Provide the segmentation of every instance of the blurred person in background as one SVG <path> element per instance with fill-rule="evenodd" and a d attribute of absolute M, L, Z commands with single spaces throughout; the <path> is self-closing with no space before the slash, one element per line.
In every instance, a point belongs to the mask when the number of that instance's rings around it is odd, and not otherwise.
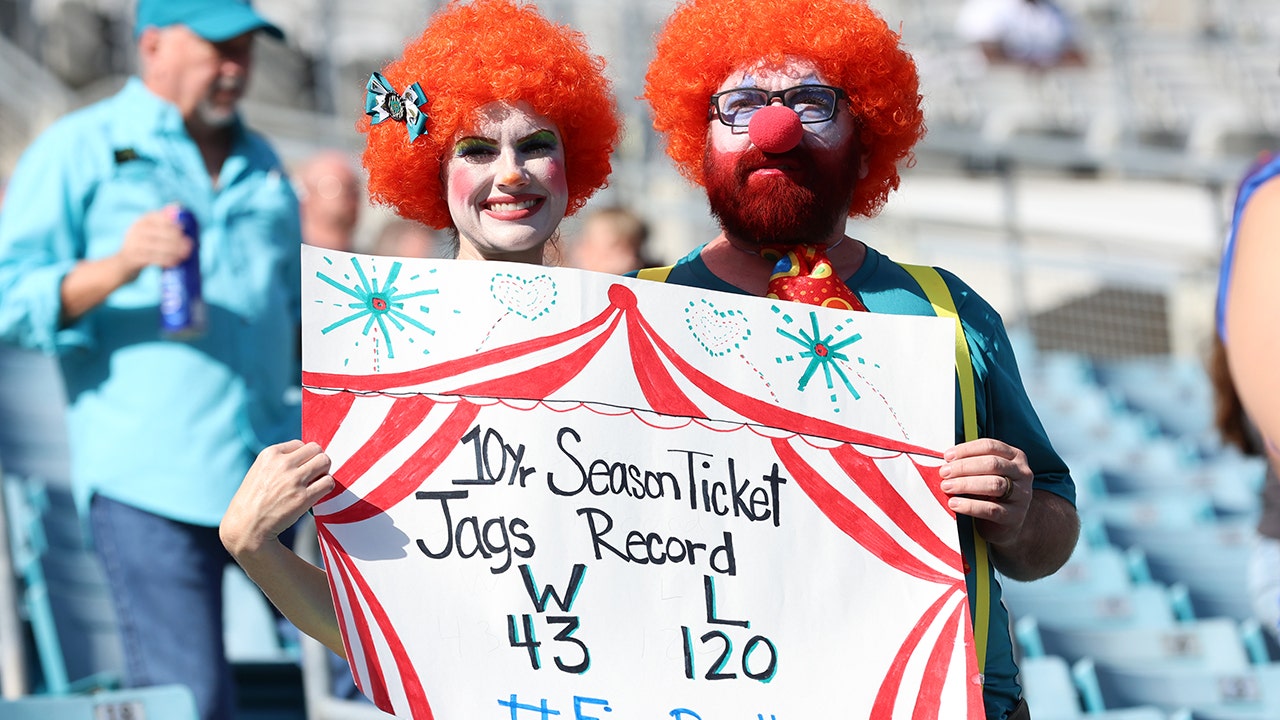
<path fill-rule="evenodd" d="M 1273 309 L 1277 298 L 1275 276 L 1280 264 L 1280 244 L 1276 237 L 1280 224 L 1280 154 L 1262 158 L 1245 175 L 1238 190 L 1234 213 L 1220 268 L 1216 317 L 1215 353 L 1211 371 L 1217 393 L 1217 422 L 1224 438 L 1252 454 L 1268 459 L 1268 470 L 1261 494 L 1262 511 L 1249 570 L 1249 587 L 1257 617 L 1280 641 L 1280 483 L 1276 471 L 1280 457 L 1277 441 L 1280 436 L 1280 374 L 1277 370 L 1280 353 L 1280 327 Z"/>
<path fill-rule="evenodd" d="M 940 488 L 956 518 L 960 551 L 963 556 L 982 705 L 989 720 L 1028 718 L 997 574 L 1025 582 L 1057 572 L 1075 548 L 1079 530 L 1074 485 L 1067 467 L 1050 442 L 1023 387 L 1005 329 L 997 312 L 955 275 L 934 269 L 899 265 L 863 241 L 845 235 L 849 217 L 875 215 L 899 183 L 898 168 L 925 132 L 916 66 L 886 22 L 862 0 L 692 0 L 681 5 L 663 27 L 646 78 L 645 98 L 651 106 L 655 128 L 667 138 L 667 151 L 685 177 L 703 187 L 722 232 L 671 267 L 640 271 L 638 277 L 726 292 L 791 300 L 853 311 L 930 316 L 955 313 L 965 342 L 958 342 L 957 364 L 970 374 L 957 374 L 955 445 L 944 452 Z"/>
<path fill-rule="evenodd" d="M 1085 58 L 1079 46 L 1076 27 L 1063 9 L 1050 0 L 966 0 L 956 21 L 956 29 L 960 39 L 978 46 L 988 62 L 995 64 L 1014 64 L 1038 70 L 1057 67 L 1085 65 Z"/>
<path fill-rule="evenodd" d="M 451 4 L 434 15 L 421 35 L 407 43 L 404 54 L 370 79 L 366 111 L 373 120 L 361 124 L 367 139 L 363 159 L 373 200 L 392 206 L 401 217 L 454 233 L 458 259 L 540 263 L 564 216 L 576 212 L 606 183 L 619 130 L 616 106 L 602 59 L 590 53 L 580 33 L 542 18 L 534 7 L 505 0 L 478 0 L 465 4 Z M 325 572 L 296 555 L 278 536 L 335 486 L 328 457 L 317 444 L 295 440 L 263 449 L 234 498 L 221 526 L 221 538 L 248 575 L 298 628 L 345 657 L 343 641 Z M 405 107 L 413 102 L 422 113 L 384 114 L 386 106 Z"/>
<path fill-rule="evenodd" d="M 416 221 L 403 218 L 393 218 L 384 225 L 376 236 L 374 243 L 373 254 L 398 257 L 439 258 L 449 258 L 455 256 L 457 251 L 446 238 L 442 237 L 442 233 Z"/>
<path fill-rule="evenodd" d="M 300 206 L 301 225 L 303 242 L 316 247 L 351 252 L 355 245 L 355 234 L 362 206 L 365 202 L 362 183 L 352 163 L 344 153 L 334 150 L 324 150 L 313 155 L 300 165 L 295 174 Z"/>
<path fill-rule="evenodd" d="M 280 38 L 282 33 L 243 0 L 138 0 L 135 31 L 139 73 L 118 94 L 60 119 L 26 150 L 12 176 L 0 224 L 0 340 L 58 354 L 69 402 L 68 419 L 73 491 L 110 585 L 124 652 L 126 686 L 181 683 L 193 690 L 202 720 L 230 719 L 234 712 L 233 680 L 223 647 L 222 576 L 230 558 L 219 541 L 217 525 L 259 449 L 298 433 L 299 416 L 284 398 L 297 383 L 294 338 L 299 325 L 299 229 L 297 200 L 278 158 L 265 139 L 242 124 L 237 108 L 251 71 L 254 36 L 258 31 Z M 207 314 L 201 331 L 177 338 L 161 330 L 161 273 L 196 253 Z M 189 240 L 176 218 L 176 205 L 189 209 L 199 225 L 199 243 Z"/>
<path fill-rule="evenodd" d="M 613 274 L 623 274 L 635 271 L 653 264 L 646 255 L 645 247 L 649 234 L 648 226 L 640 216 L 624 207 L 605 207 L 592 212 L 585 218 L 578 236 L 570 247 L 568 266 L 575 268 Z"/>
<path fill-rule="evenodd" d="M 1215 424 L 1223 441 L 1236 447 L 1247 455 L 1263 458 L 1266 462 L 1266 472 L 1260 495 L 1261 509 L 1248 568 L 1248 587 L 1255 618 L 1280 643 L 1280 477 L 1276 473 L 1278 456 L 1262 439 L 1246 414 L 1231 376 L 1224 344 L 1215 337 L 1209 365 L 1209 375 L 1214 388 L 1215 402 Z"/>

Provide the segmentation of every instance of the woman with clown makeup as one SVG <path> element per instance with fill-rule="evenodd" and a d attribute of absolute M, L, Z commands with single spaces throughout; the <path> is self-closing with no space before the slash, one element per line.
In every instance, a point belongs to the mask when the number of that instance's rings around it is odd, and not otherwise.
<path fill-rule="evenodd" d="M 367 135 L 363 159 L 372 200 L 392 207 L 400 216 L 454 232 L 458 259 L 541 263 L 545 244 L 553 238 L 563 217 L 580 209 L 594 192 L 605 185 L 619 129 L 614 99 L 600 58 L 590 54 L 580 33 L 547 21 L 531 7 L 507 0 L 477 0 L 468 4 L 453 3 L 433 17 L 423 33 L 407 45 L 402 56 L 371 77 L 361 131 Z M 340 654 L 345 653 L 325 573 L 293 553 L 277 538 L 334 486 L 329 459 L 318 445 L 295 440 L 263 450 L 228 508 L 219 531 L 224 545 L 267 596 L 298 628 Z"/>

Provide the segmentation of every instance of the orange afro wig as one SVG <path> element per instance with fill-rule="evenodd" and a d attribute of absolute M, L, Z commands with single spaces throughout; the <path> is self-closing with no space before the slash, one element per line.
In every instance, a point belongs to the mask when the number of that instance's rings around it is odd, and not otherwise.
<path fill-rule="evenodd" d="M 875 215 L 899 183 L 898 166 L 925 132 L 915 63 L 900 45 L 900 38 L 863 0 L 689 0 L 676 9 L 659 35 L 656 53 L 647 73 L 645 97 L 651 105 L 656 130 L 667 135 L 667 152 L 688 179 L 704 185 L 704 155 L 708 138 L 709 98 L 733 72 L 762 64 L 780 66 L 790 58 L 805 58 L 815 63 L 825 81 L 848 92 L 850 110 L 860 123 L 860 139 L 867 154 L 868 174 L 856 186 L 848 215 Z"/>
<path fill-rule="evenodd" d="M 513 104 L 522 101 L 557 125 L 562 138 L 569 195 L 568 214 L 578 211 L 594 192 L 605 185 L 611 169 L 610 156 L 619 134 L 615 103 L 602 58 L 591 54 L 581 33 L 549 22 L 532 7 L 509 0 L 479 0 L 465 5 L 456 0 L 434 16 L 422 34 L 407 44 L 402 57 L 388 64 L 382 73 L 398 93 L 417 81 L 426 95 L 427 134 L 410 143 L 404 123 L 386 121 L 373 126 L 366 116 L 357 127 L 368 136 L 362 161 L 369 174 L 368 190 L 374 201 L 392 206 L 401 216 L 438 228 L 453 227 L 447 206 L 442 169 L 458 133 L 466 129 L 482 106 L 497 101 Z"/>

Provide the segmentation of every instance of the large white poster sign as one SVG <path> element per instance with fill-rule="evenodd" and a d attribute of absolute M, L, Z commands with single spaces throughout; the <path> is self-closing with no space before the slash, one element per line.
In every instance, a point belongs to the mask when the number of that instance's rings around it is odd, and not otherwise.
<path fill-rule="evenodd" d="M 799 720 L 817 718 L 981 718 L 969 615 L 954 517 L 937 487 L 940 453 L 953 442 L 954 325 L 946 320 L 846 312 L 542 266 L 362 256 L 304 248 L 304 436 L 326 448 L 339 487 L 314 508 L 325 560 L 357 683 L 380 707 L 403 717 L 455 720 Z"/>

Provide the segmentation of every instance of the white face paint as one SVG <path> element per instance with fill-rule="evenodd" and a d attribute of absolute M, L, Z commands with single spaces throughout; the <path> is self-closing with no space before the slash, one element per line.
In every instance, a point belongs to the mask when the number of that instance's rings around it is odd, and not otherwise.
<path fill-rule="evenodd" d="M 801 59 L 791 59 L 781 66 L 759 64 L 741 68 L 731 74 L 719 88 L 717 92 L 741 88 L 757 88 L 769 91 L 782 90 L 804 84 L 825 85 L 831 84 L 818 72 L 815 64 L 810 61 Z M 830 121 L 816 123 L 807 123 L 802 126 L 804 133 L 801 143 L 812 149 L 835 148 L 841 147 L 856 131 L 856 124 L 852 115 L 841 107 Z M 718 120 L 709 122 L 711 150 L 715 153 L 741 153 L 750 146 L 747 127 L 729 127 Z"/>
<path fill-rule="evenodd" d="M 842 103 L 828 121 L 801 124 L 800 142 L 783 151 L 768 153 L 752 144 L 748 127 L 730 127 L 716 119 L 710 120 L 703 178 L 710 206 L 726 235 L 745 245 L 827 242 L 841 234 L 859 175 L 858 161 L 864 154 L 859 142 L 857 121 Z M 831 85 L 810 61 L 790 59 L 780 65 L 758 63 L 738 69 L 728 77 L 716 92 L 749 88 L 775 92 L 805 84 Z"/>
<path fill-rule="evenodd" d="M 541 263 L 544 244 L 551 238 L 566 213 L 568 194 L 562 138 L 556 125 L 522 102 L 514 106 L 503 103 L 490 103 L 482 108 L 474 125 L 459 134 L 445 166 L 446 197 L 451 217 L 459 235 L 459 258 Z"/>

